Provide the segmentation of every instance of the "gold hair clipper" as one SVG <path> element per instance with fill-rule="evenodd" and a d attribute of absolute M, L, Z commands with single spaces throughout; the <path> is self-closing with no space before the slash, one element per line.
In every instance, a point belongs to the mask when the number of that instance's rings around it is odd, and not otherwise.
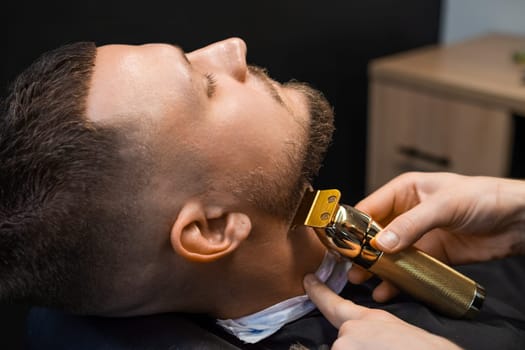
<path fill-rule="evenodd" d="M 312 227 L 323 244 L 330 250 L 341 256 L 345 257 L 383 279 L 389 281 L 405 292 L 425 303 L 437 311 L 447 316 L 455 318 L 472 318 L 477 314 L 485 298 L 485 292 L 484 288 L 469 278 L 434 258 L 413 247 L 404 250 L 396 254 L 387 254 L 371 246 L 370 241 L 382 228 L 366 214 L 350 206 L 343 204 L 339 204 L 340 194 L 339 190 L 328 190 L 308 191 L 305 195 L 294 220 L 294 224 Z"/>

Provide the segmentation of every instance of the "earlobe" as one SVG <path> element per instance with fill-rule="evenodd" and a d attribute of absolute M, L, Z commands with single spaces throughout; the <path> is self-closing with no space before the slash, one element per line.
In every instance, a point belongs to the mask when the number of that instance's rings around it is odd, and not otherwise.
<path fill-rule="evenodd" d="M 238 212 L 226 212 L 216 207 L 212 209 L 204 207 L 201 202 L 193 201 L 185 204 L 181 210 L 172 228 L 170 237 L 172 247 L 177 254 L 188 260 L 198 262 L 209 262 L 214 261 L 227 255 L 234 251 L 239 245 L 249 234 L 251 230 L 251 223 L 250 219 L 246 214 Z"/>

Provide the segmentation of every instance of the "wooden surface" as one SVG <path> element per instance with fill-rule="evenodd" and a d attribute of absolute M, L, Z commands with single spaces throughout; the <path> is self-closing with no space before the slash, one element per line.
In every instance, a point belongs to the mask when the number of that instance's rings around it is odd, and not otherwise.
<path fill-rule="evenodd" d="M 383 82 L 374 82 L 371 87 L 372 97 L 372 105 L 370 122 L 369 157 L 367 176 L 367 189 L 369 193 L 395 176 L 407 171 L 448 171 L 471 175 L 504 176 L 509 166 L 511 140 L 509 136 L 511 132 L 511 118 L 504 110 L 455 99 L 451 99 Z"/>
<path fill-rule="evenodd" d="M 520 66 L 512 61 L 512 54 L 517 50 L 525 50 L 525 36 L 498 34 L 490 34 L 475 39 L 448 46 L 438 46 L 428 47 L 376 60 L 370 66 L 370 75 L 371 79 L 391 80 L 421 88 L 426 88 L 434 91 L 458 96 L 499 106 L 504 106 L 521 114 L 525 114 L 525 84 L 522 77 L 525 67 Z"/>
<path fill-rule="evenodd" d="M 406 171 L 449 171 L 471 175 L 506 176 L 510 165 L 512 138 L 512 126 L 511 113 L 525 114 L 525 84 L 521 81 L 524 67 L 520 67 L 511 60 L 512 53 L 519 48 L 525 48 L 525 37 L 496 34 L 492 34 L 450 46 L 424 48 L 372 61 L 370 68 L 369 132 L 367 155 L 367 192 L 371 192 L 394 177 Z"/>

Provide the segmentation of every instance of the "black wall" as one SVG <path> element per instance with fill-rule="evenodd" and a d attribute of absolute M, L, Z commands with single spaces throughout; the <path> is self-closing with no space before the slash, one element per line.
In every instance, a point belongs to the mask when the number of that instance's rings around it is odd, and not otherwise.
<path fill-rule="evenodd" d="M 367 63 L 372 58 L 438 42 L 441 1 L 437 0 L 413 0 L 395 1 L 379 0 L 357 1 L 327 0 L 322 1 L 300 0 L 265 1 L 257 2 L 243 0 L 229 1 L 166 1 L 162 2 L 142 1 L 58 1 L 20 2 L 4 4 L 0 10 L 4 36 L 1 59 L 0 90 L 3 95 L 9 82 L 42 52 L 72 41 L 89 40 L 98 44 L 119 43 L 171 42 L 179 44 L 188 51 L 231 36 L 239 36 L 248 43 L 248 62 L 267 67 L 272 77 L 282 82 L 293 78 L 310 82 L 315 87 L 322 90 L 335 108 L 337 129 L 334 141 L 316 184 L 320 188 L 340 188 L 343 193 L 343 200 L 350 204 L 357 202 L 364 194 L 367 98 Z M 24 308 L 10 305 L 0 309 L 0 316 L 11 322 L 0 331 L 0 346 L 9 341 L 21 342 Z"/>

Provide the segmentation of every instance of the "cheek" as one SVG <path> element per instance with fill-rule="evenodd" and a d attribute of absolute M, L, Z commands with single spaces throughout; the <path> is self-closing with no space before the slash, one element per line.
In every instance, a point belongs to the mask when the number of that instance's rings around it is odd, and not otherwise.
<path fill-rule="evenodd" d="M 215 115 L 213 122 L 209 126 L 208 131 L 203 136 L 202 142 L 207 145 L 207 152 L 215 161 L 219 161 L 237 168 L 252 168 L 258 166 L 266 167 L 271 165 L 289 143 L 292 138 L 292 131 L 288 123 L 283 123 L 284 118 L 291 118 L 282 112 L 261 104 L 257 105 L 253 103 L 241 103 L 236 101 L 223 106 L 220 113 Z"/>
<path fill-rule="evenodd" d="M 293 137 L 297 125 L 294 120 L 293 116 L 289 114 L 287 110 L 278 105 L 271 97 L 259 94 L 248 94 L 245 90 L 243 94 L 232 95 L 238 98 L 224 100 L 215 113 L 214 123 L 217 130 L 221 130 L 229 137 L 235 139 L 239 142 L 277 144 L 289 138 Z"/>

